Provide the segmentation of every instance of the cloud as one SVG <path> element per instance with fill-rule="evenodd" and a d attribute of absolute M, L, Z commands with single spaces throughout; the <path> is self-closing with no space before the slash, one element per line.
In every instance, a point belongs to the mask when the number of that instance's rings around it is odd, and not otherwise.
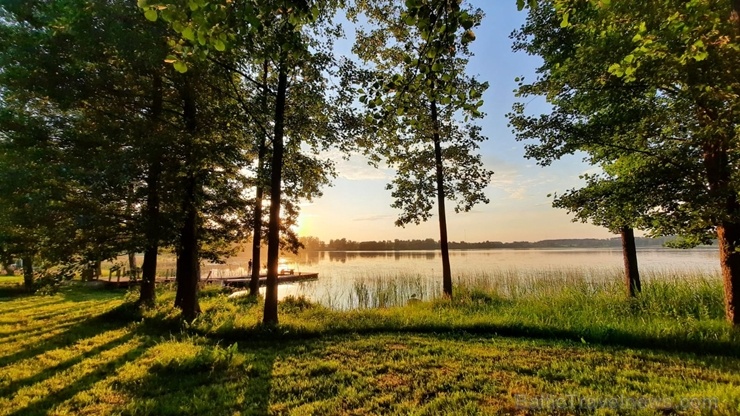
<path fill-rule="evenodd" d="M 580 173 L 580 175 L 591 175 L 603 173 L 603 171 L 600 166 L 592 166 Z"/>
<path fill-rule="evenodd" d="M 375 215 L 366 217 L 354 218 L 353 221 L 378 221 L 392 219 L 396 217 L 393 215 L 386 214 L 384 215 Z"/>
<path fill-rule="evenodd" d="M 376 168 L 368 164 L 368 159 L 360 154 L 352 154 L 347 160 L 345 154 L 337 150 L 331 150 L 321 154 L 321 156 L 335 161 L 338 177 L 352 181 L 373 180 L 391 180 L 394 171 L 390 169 L 385 165 L 381 164 Z"/>
<path fill-rule="evenodd" d="M 530 198 L 529 191 L 532 187 L 541 182 L 541 179 L 535 178 L 526 178 L 519 169 L 512 166 L 505 166 L 499 168 L 493 176 L 489 187 L 503 192 L 507 195 L 508 199 L 515 200 L 522 200 Z"/>

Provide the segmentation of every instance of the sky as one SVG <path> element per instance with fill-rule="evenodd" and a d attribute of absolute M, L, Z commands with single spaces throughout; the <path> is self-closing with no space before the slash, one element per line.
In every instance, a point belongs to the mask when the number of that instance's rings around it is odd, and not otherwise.
<path fill-rule="evenodd" d="M 558 238 L 608 238 L 614 236 L 605 229 L 588 224 L 573 223 L 566 211 L 551 207 L 552 198 L 547 195 L 582 185 L 579 175 L 585 172 L 593 172 L 594 168 L 583 162 L 581 156 L 569 156 L 545 168 L 524 157 L 524 143 L 517 142 L 505 116 L 518 99 L 514 95 L 516 76 L 534 80 L 539 58 L 512 52 L 509 34 L 524 22 L 527 13 L 517 11 L 515 0 L 473 0 L 474 6 L 482 8 L 486 15 L 481 26 L 475 30 L 477 38 L 471 48 L 475 55 L 470 61 L 467 72 L 491 84 L 484 96 L 483 110 L 487 115 L 480 123 L 483 135 L 489 137 L 480 150 L 486 167 L 495 172 L 486 193 L 491 203 L 477 206 L 467 213 L 454 213 L 453 203 L 447 203 L 448 233 L 450 241 L 533 241 Z M 394 176 L 394 170 L 372 168 L 360 155 L 345 160 L 337 153 L 328 155 L 337 162 L 338 176 L 331 187 L 326 188 L 322 197 L 302 205 L 298 233 L 303 236 L 314 236 L 326 241 L 343 238 L 359 241 L 378 240 L 440 238 L 437 213 L 426 223 L 399 228 L 393 224 L 399 212 L 391 207 L 392 198 L 385 186 Z M 527 113 L 534 114 L 546 112 L 548 107 L 543 97 L 527 101 Z M 347 29 L 347 42 L 351 42 L 354 33 Z"/>

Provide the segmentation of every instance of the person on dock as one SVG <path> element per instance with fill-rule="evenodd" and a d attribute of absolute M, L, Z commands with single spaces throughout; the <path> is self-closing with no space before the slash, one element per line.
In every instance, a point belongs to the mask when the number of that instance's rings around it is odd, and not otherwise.
<path fill-rule="evenodd" d="M 248 274 L 250 274 L 250 276 L 252 272 L 253 262 L 251 258 L 248 262 Z"/>

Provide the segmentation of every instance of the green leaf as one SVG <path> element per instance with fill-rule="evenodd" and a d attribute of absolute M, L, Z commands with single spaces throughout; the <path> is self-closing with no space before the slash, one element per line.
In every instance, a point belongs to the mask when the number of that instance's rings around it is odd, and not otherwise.
<path fill-rule="evenodd" d="M 524 9 L 525 5 L 525 0 L 517 0 L 517 9 L 520 11 Z"/>
<path fill-rule="evenodd" d="M 617 76 L 621 76 L 621 75 L 623 72 L 619 63 L 614 63 L 608 68 L 608 72 Z"/>
<path fill-rule="evenodd" d="M 563 14 L 563 17 L 560 26 L 561 28 L 565 28 L 569 26 L 569 12 L 568 14 L 567 12 Z"/>
<path fill-rule="evenodd" d="M 174 63 L 173 66 L 176 71 L 180 73 L 184 73 L 187 72 L 188 68 L 186 64 L 185 63 L 181 61 L 178 61 Z"/>
<path fill-rule="evenodd" d="M 156 21 L 158 17 L 158 12 L 157 14 L 156 10 L 150 9 L 144 13 L 146 19 L 150 21 L 155 22 Z"/>
<path fill-rule="evenodd" d="M 189 3 L 189 7 L 191 11 L 197 11 L 199 7 L 198 3 L 194 1 L 190 1 Z"/>
<path fill-rule="evenodd" d="M 192 41 L 196 40 L 195 39 L 195 35 L 192 27 L 188 26 L 189 27 L 184 28 L 182 32 L 182 37 L 187 40 Z"/>
<path fill-rule="evenodd" d="M 226 46 L 224 42 L 219 39 L 217 39 L 213 41 L 214 47 L 217 51 L 222 52 L 226 49 Z"/>

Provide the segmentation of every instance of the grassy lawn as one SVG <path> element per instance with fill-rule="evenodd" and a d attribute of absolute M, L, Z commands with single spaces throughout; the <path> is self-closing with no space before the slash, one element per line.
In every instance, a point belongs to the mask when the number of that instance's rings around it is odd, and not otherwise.
<path fill-rule="evenodd" d="M 203 316 L 190 325 L 181 323 L 171 305 L 173 292 L 160 288 L 157 308 L 142 313 L 129 306 L 133 295 L 72 285 L 51 296 L 0 297 L 0 414 L 19 415 L 50 414 L 194 414 L 516 414 L 740 414 L 740 335 L 721 320 L 721 289 L 706 283 L 684 287 L 676 282 L 651 286 L 640 300 L 628 301 L 609 289 L 587 294 L 577 287 L 550 293 L 506 298 L 474 290 L 463 291 L 452 301 L 433 301 L 403 307 L 339 312 L 296 299 L 281 303 L 281 326 L 269 330 L 258 326 L 261 304 L 254 299 L 228 300 L 218 289 L 203 292 Z"/>

